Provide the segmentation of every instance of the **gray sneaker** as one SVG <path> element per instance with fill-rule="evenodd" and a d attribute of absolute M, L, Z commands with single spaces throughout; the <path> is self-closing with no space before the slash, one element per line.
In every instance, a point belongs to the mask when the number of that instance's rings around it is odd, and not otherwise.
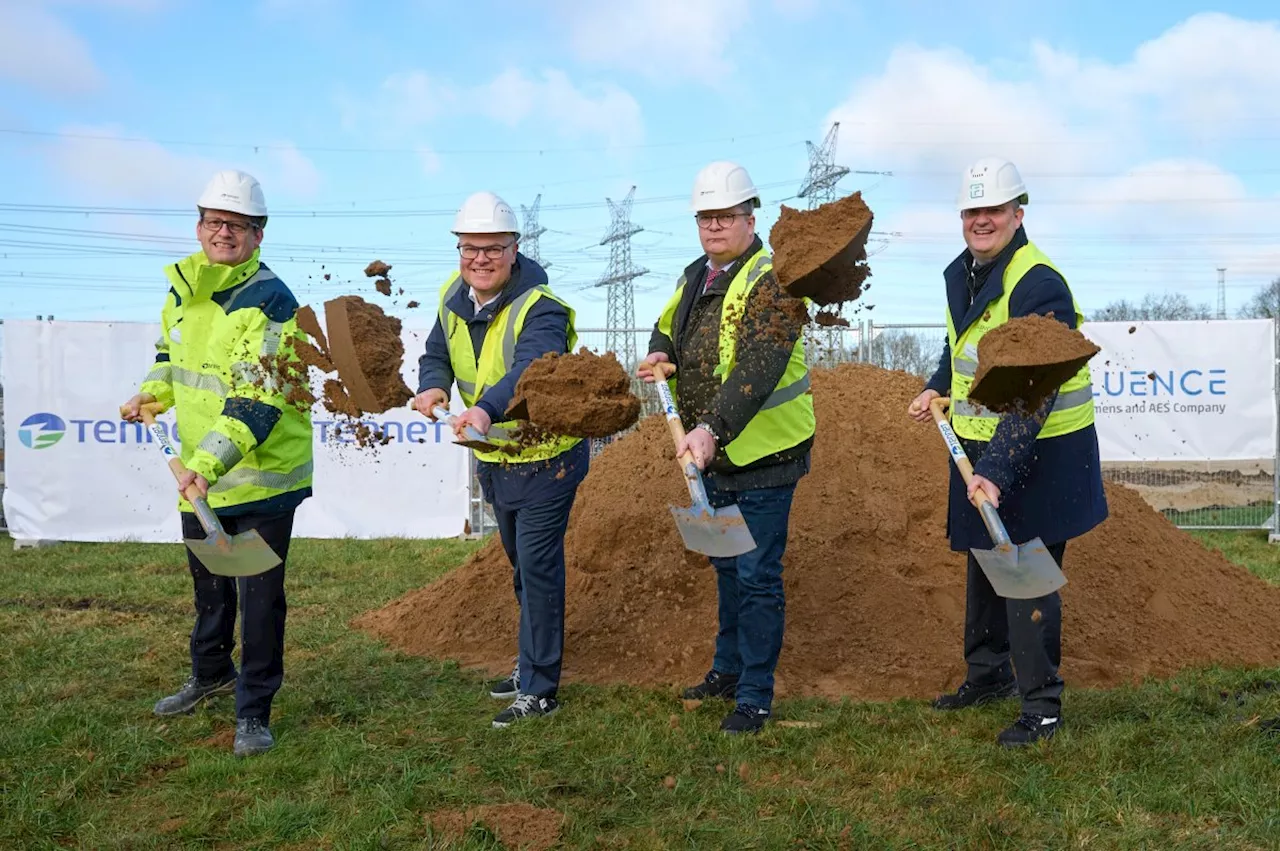
<path fill-rule="evenodd" d="M 250 756 L 263 753 L 271 749 L 274 744 L 274 740 L 267 724 L 257 718 L 242 718 L 238 719 L 233 749 L 234 755 L 238 757 Z"/>
<path fill-rule="evenodd" d="M 512 673 L 507 678 L 491 683 L 489 693 L 492 698 L 513 700 L 519 693 L 519 677 L 520 671 L 518 658 L 514 665 Z"/>
<path fill-rule="evenodd" d="M 554 714 L 559 708 L 559 704 L 555 697 L 539 697 L 534 695 L 522 694 L 517 697 L 511 706 L 499 713 L 492 721 L 492 726 L 499 729 L 508 727 L 525 719 L 544 717 Z"/>
<path fill-rule="evenodd" d="M 234 694 L 237 678 L 233 676 L 223 681 L 201 681 L 192 675 L 176 693 L 160 699 L 155 705 L 153 711 L 155 715 L 166 716 L 190 713 L 203 701 L 216 696 Z"/>

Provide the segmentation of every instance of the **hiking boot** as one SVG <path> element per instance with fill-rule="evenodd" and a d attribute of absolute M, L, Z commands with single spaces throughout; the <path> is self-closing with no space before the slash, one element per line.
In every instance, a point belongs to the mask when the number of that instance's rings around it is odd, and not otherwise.
<path fill-rule="evenodd" d="M 494 717 L 492 724 L 494 728 L 505 728 L 524 719 L 549 716 L 559 709 L 558 701 L 553 697 L 542 697 L 526 694 L 520 694 L 510 706 Z"/>
<path fill-rule="evenodd" d="M 1011 680 L 1004 682 L 985 685 L 979 685 L 966 681 L 962 683 L 956 692 L 939 696 L 933 702 L 933 708 L 939 710 L 953 710 L 973 707 L 999 700 L 1017 697 L 1019 692 L 1015 680 Z"/>
<path fill-rule="evenodd" d="M 237 726 L 234 741 L 233 752 L 236 757 L 252 756 L 263 753 L 271 749 L 274 744 L 274 740 L 267 724 L 257 718 L 242 718 L 237 720 Z"/>
<path fill-rule="evenodd" d="M 1027 746 L 1039 740 L 1052 738 L 1062 723 L 1061 716 L 1047 716 L 1023 712 L 1012 725 L 999 733 L 997 739 L 998 743 L 1007 748 Z"/>
<path fill-rule="evenodd" d="M 1259 730 L 1265 734 L 1276 735 L 1280 735 L 1280 716 L 1271 719 L 1262 721 L 1259 725 Z"/>
<path fill-rule="evenodd" d="M 713 669 L 707 673 L 703 681 L 697 685 L 685 689 L 682 693 L 682 698 L 690 700 L 702 700 L 712 698 L 731 698 L 735 695 L 739 677 L 735 675 L 724 674 Z"/>
<path fill-rule="evenodd" d="M 514 699 L 519 693 L 519 675 L 520 671 L 518 658 L 511 673 L 507 678 L 491 683 L 489 693 L 491 697 L 501 699 Z"/>
<path fill-rule="evenodd" d="M 234 693 L 237 680 L 233 674 L 230 678 L 219 681 L 200 681 L 195 676 L 190 677 L 176 693 L 160 699 L 155 705 L 153 711 L 156 716 L 168 716 L 192 712 L 201 702 L 212 697 Z"/>
<path fill-rule="evenodd" d="M 770 710 L 739 703 L 735 708 L 734 711 L 723 719 L 720 726 L 721 731 L 728 735 L 747 734 L 757 734 L 763 727 L 771 715 Z"/>

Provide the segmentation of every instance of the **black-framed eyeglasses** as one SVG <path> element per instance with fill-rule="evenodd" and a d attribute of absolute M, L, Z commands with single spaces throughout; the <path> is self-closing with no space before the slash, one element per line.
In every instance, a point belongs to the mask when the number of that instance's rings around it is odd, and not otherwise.
<path fill-rule="evenodd" d="M 700 229 L 709 229 L 714 221 L 718 223 L 721 228 L 726 229 L 731 227 L 740 218 L 749 218 L 751 214 L 747 213 L 735 212 L 737 213 L 698 213 L 694 216 Z"/>
<path fill-rule="evenodd" d="M 514 240 L 503 245 L 476 246 L 459 243 L 457 247 L 461 256 L 465 259 L 476 259 L 482 251 L 486 258 L 492 260 L 500 259 L 508 248 L 515 244 Z"/>
<path fill-rule="evenodd" d="M 251 229 L 256 229 L 257 225 L 253 223 L 236 222 L 232 221 L 214 218 L 202 218 L 200 221 L 201 226 L 211 234 L 215 234 L 220 231 L 223 226 L 226 226 L 232 235 L 242 235 L 246 233 Z"/>

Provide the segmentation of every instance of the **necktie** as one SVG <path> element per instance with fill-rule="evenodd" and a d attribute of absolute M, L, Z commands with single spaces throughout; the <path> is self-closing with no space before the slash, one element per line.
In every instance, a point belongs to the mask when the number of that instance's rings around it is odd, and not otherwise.
<path fill-rule="evenodd" d="M 708 292 L 717 278 L 723 273 L 723 270 L 718 270 L 709 268 L 707 272 L 704 288 L 704 295 Z"/>

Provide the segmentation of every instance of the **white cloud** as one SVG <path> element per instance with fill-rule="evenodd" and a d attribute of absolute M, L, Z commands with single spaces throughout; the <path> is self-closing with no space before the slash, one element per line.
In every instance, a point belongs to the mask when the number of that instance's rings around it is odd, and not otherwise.
<path fill-rule="evenodd" d="M 224 168 L 241 168 L 253 174 L 262 182 L 269 207 L 279 198 L 311 198 L 318 189 L 320 177 L 314 165 L 289 142 L 262 151 L 261 157 L 214 159 L 204 155 L 177 153 L 155 141 L 139 141 L 113 126 L 68 126 L 60 129 L 63 134 L 43 150 L 51 172 L 79 197 L 112 204 L 139 204 L 180 207 L 193 206 L 201 191 L 213 174 Z"/>
<path fill-rule="evenodd" d="M 669 80 L 691 77 L 715 86 L 728 74 L 733 65 L 725 55 L 737 32 L 750 21 L 751 0 L 617 0 L 611 4 L 593 0 L 555 0 L 552 7 L 566 26 L 570 46 L 576 57 L 585 62 L 632 71 L 654 79 Z"/>
<path fill-rule="evenodd" d="M 45 93 L 61 95 L 83 95 L 100 89 L 104 81 L 85 41 L 56 17 L 37 5 L 23 0 L 0 0 L 0 78 L 7 78 Z"/>

